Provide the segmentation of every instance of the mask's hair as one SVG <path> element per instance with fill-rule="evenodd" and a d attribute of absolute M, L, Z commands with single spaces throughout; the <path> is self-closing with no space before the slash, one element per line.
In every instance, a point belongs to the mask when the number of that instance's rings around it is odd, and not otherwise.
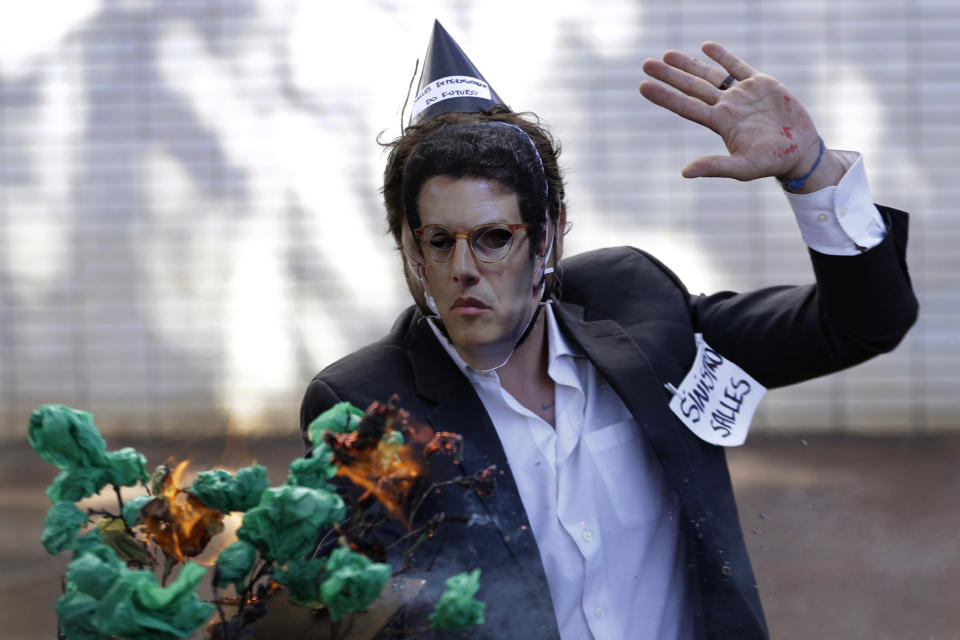
<path fill-rule="evenodd" d="M 564 183 L 557 159 L 561 149 L 535 115 L 512 112 L 501 104 L 481 112 L 444 114 L 424 123 L 407 127 L 402 136 L 388 143 L 381 143 L 389 152 L 382 188 L 389 230 L 399 246 L 403 224 L 408 222 L 412 229 L 420 226 L 417 197 L 424 182 L 437 175 L 484 178 L 500 182 L 517 194 L 523 221 L 532 224 L 528 230 L 532 251 L 539 241 L 543 231 L 544 209 L 553 224 L 557 224 L 564 199 Z M 513 127 L 481 126 L 492 122 L 506 123 Z"/>
<path fill-rule="evenodd" d="M 433 177 L 442 176 L 453 178 L 480 178 L 496 182 L 517 197 L 521 219 L 528 224 L 527 232 L 532 248 L 540 241 L 546 220 L 547 207 L 545 181 L 540 159 L 530 140 L 520 129 L 501 123 L 471 123 L 446 126 L 429 136 L 412 151 L 405 164 L 402 186 L 403 204 L 407 222 L 412 230 L 421 227 L 419 200 L 421 187 Z"/>

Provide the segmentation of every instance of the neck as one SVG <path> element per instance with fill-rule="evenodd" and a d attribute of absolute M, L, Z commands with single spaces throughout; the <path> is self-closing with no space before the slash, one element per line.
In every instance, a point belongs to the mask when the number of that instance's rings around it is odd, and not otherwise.
<path fill-rule="evenodd" d="M 551 426 L 555 426 L 555 386 L 548 373 L 549 353 L 545 314 L 540 314 L 528 339 L 516 351 L 514 355 L 506 365 L 498 371 L 501 385 L 519 402 L 537 415 Z"/>
<path fill-rule="evenodd" d="M 537 316 L 532 329 L 526 339 L 515 350 L 513 354 L 504 366 L 497 371 L 503 384 L 509 389 L 512 381 L 527 381 L 546 377 L 548 350 L 545 313 L 541 312 Z"/>

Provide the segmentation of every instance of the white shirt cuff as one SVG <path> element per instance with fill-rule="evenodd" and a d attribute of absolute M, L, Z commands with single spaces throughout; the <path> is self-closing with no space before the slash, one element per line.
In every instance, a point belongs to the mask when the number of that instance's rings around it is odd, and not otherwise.
<path fill-rule="evenodd" d="M 784 191 L 795 214 L 803 239 L 809 247 L 820 253 L 831 255 L 856 255 L 877 245 L 883 240 L 887 228 L 871 197 L 870 190 L 861 155 L 852 151 L 836 151 L 847 170 L 838 185 L 827 187 L 809 194 L 795 194 Z"/>

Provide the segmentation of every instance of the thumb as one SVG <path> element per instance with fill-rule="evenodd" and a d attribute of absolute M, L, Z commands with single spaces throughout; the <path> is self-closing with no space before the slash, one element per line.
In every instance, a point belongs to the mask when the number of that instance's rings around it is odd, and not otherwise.
<path fill-rule="evenodd" d="M 735 156 L 725 155 L 704 156 L 691 162 L 684 167 L 682 174 L 685 178 L 714 177 L 722 177 L 731 178 L 743 181 L 751 180 L 757 177 L 755 168 L 743 159 Z"/>

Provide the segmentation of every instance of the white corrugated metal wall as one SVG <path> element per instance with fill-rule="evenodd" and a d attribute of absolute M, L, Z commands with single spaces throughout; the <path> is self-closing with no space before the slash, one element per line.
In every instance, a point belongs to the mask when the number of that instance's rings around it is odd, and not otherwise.
<path fill-rule="evenodd" d="M 229 424 L 242 431 L 295 431 L 300 392 L 316 369 L 385 332 L 407 299 L 384 227 L 377 189 L 383 161 L 374 136 L 393 137 L 415 58 L 423 54 L 434 16 L 440 19 L 511 107 L 539 112 L 564 144 L 573 232 L 567 239 L 567 253 L 610 244 L 635 244 L 659 254 L 695 291 L 807 282 L 811 276 L 802 244 L 777 184 L 682 180 L 678 172 L 687 161 L 722 148 L 713 135 L 651 106 L 636 93 L 642 60 L 672 47 L 693 52 L 706 38 L 721 41 L 756 67 L 782 79 L 806 103 L 829 146 L 864 151 L 876 201 L 913 211 L 909 256 L 922 308 L 919 324 L 895 353 L 839 375 L 769 394 L 755 429 L 907 432 L 953 429 L 960 414 L 959 378 L 951 365 L 960 355 L 955 308 L 960 226 L 952 212 L 960 163 L 960 126 L 955 103 L 960 94 L 960 7 L 946 0 L 644 1 L 354 3 L 331 9 L 310 0 L 125 0 L 5 4 L 0 17 L 0 438 L 21 438 L 30 409 L 46 401 L 91 409 L 104 432 L 217 434 Z"/>

